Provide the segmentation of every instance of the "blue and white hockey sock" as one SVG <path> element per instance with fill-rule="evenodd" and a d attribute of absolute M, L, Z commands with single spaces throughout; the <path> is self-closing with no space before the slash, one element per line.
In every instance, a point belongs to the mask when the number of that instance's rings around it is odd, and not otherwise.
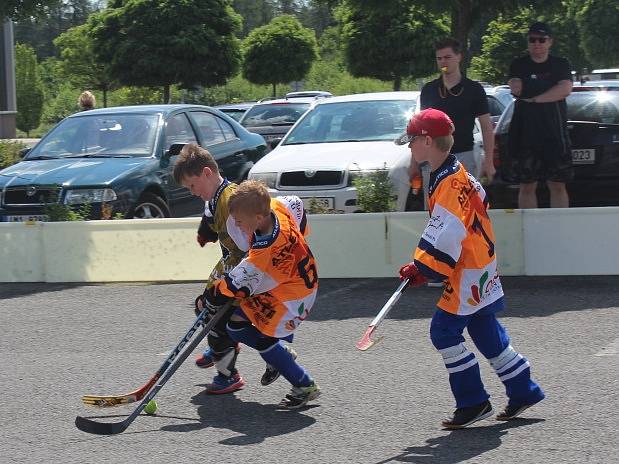
<path fill-rule="evenodd" d="M 294 386 L 299 387 L 309 386 L 313 380 L 305 369 L 295 361 L 290 352 L 285 349 L 281 342 L 279 342 L 259 352 L 260 354 L 266 362 L 277 369 L 281 374 L 285 378 Z"/>
<path fill-rule="evenodd" d="M 458 408 L 475 406 L 487 400 L 489 396 L 485 389 L 481 380 L 479 365 L 476 356 L 466 348 L 463 343 L 457 345 L 441 349 L 439 349 L 449 374 L 449 378 L 450 386 L 456 400 L 456 407 Z"/>
<path fill-rule="evenodd" d="M 515 351 L 511 344 L 495 357 L 488 360 L 505 386 L 510 405 L 534 404 L 542 400 L 545 395 L 539 386 L 535 382 L 531 380 L 530 369 L 530 365 L 527 359 L 519 353 Z"/>

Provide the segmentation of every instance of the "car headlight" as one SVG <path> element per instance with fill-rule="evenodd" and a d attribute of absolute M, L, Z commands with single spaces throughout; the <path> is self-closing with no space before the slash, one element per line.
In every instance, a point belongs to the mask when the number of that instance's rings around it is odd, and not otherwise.
<path fill-rule="evenodd" d="M 99 203 L 112 201 L 117 199 L 117 196 L 114 190 L 107 188 L 102 189 L 81 189 L 67 190 L 64 201 L 65 204 L 76 204 Z"/>
<path fill-rule="evenodd" d="M 277 173 L 273 172 L 266 173 L 250 173 L 249 179 L 264 182 L 268 188 L 275 188 L 277 177 Z"/>

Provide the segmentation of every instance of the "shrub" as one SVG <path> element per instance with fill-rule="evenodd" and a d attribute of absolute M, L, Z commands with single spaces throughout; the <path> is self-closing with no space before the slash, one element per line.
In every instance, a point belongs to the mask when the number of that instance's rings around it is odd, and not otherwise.
<path fill-rule="evenodd" d="M 0 169 L 3 169 L 14 164 L 15 164 L 21 160 L 19 153 L 20 151 L 28 146 L 20 142 L 4 141 L 0 141 Z"/>
<path fill-rule="evenodd" d="M 382 169 L 361 176 L 353 180 L 353 185 L 357 191 L 357 205 L 365 212 L 389 212 L 395 210 L 395 202 L 393 196 L 393 186 L 389 178 L 387 169 Z"/>

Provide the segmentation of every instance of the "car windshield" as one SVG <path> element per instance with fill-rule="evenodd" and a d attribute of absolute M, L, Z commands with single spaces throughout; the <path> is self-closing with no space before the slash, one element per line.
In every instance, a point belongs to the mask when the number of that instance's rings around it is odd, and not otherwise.
<path fill-rule="evenodd" d="M 572 121 L 586 121 L 610 124 L 619 124 L 619 91 L 605 91 L 591 91 L 573 92 L 567 99 L 568 119 Z"/>
<path fill-rule="evenodd" d="M 138 157 L 149 156 L 153 153 L 159 121 L 159 114 L 101 114 L 68 118 L 55 127 L 35 148 L 28 153 L 25 159 L 48 158 L 83 157 L 134 156 Z"/>
<path fill-rule="evenodd" d="M 260 127 L 278 125 L 293 125 L 309 107 L 309 103 L 304 103 L 298 102 L 296 103 L 279 103 L 261 104 L 255 105 L 246 113 L 241 122 L 242 125 L 247 128 L 254 127 Z"/>
<path fill-rule="evenodd" d="M 416 101 L 410 100 L 379 100 L 375 101 L 358 101 L 322 104 L 311 110 L 287 136 L 283 143 L 284 145 L 314 143 L 324 143 L 354 141 L 392 141 L 404 132 L 407 124 L 414 111 Z"/>

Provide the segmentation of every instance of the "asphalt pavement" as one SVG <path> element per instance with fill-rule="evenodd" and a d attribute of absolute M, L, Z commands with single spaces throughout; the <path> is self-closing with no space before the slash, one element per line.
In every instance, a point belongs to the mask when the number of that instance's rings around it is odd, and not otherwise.
<path fill-rule="evenodd" d="M 512 338 L 512 345 L 531 361 L 533 375 L 546 391 L 547 399 L 524 413 L 522 418 L 506 423 L 487 418 L 469 429 L 451 432 L 440 428 L 440 421 L 452 412 L 453 404 L 445 368 L 428 337 L 429 323 L 440 288 L 409 289 L 378 331 L 385 339 L 369 352 L 358 352 L 353 345 L 400 282 L 395 279 L 322 279 L 316 307 L 294 336 L 300 362 L 308 368 L 324 392 L 312 407 L 298 411 L 278 411 L 274 407 L 290 388 L 283 378 L 265 388 L 258 383 L 265 365 L 257 354 L 244 346 L 237 365 L 248 383 L 244 390 L 231 395 L 207 396 L 202 392 L 215 371 L 197 369 L 191 356 L 156 396 L 161 408 L 156 416 L 139 416 L 123 434 L 111 436 L 88 435 L 74 427 L 75 416 L 115 416 L 101 420 L 123 421 L 136 404 L 106 410 L 84 407 L 79 398 L 84 394 L 121 394 L 143 385 L 159 366 L 193 321 L 192 301 L 202 290 L 201 283 L 149 284 L 0 284 L 0 463 L 175 463 L 179 462 L 312 464 L 317 463 L 612 463 L 617 462 L 619 419 L 619 276 L 601 277 L 503 277 L 508 308 L 501 317 Z M 486 361 L 479 357 L 482 373 L 496 412 L 506 404 L 504 389 Z"/>

